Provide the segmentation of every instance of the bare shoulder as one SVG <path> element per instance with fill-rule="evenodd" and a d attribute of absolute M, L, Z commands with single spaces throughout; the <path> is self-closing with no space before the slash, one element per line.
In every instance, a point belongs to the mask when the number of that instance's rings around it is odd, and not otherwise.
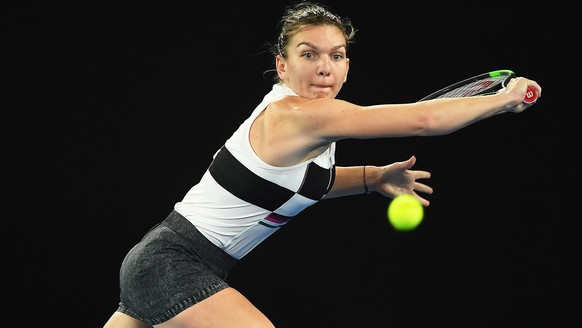
<path fill-rule="evenodd" d="M 330 112 L 321 103 L 328 103 L 328 100 L 312 100 L 295 96 L 288 96 L 273 102 L 255 119 L 250 132 L 250 142 L 255 152 L 263 161 L 276 166 L 286 166 L 293 165 L 314 157 L 325 151 L 329 145 L 330 141 L 322 132 L 323 126 L 328 125 L 328 121 L 321 112 Z"/>
<path fill-rule="evenodd" d="M 324 98 L 310 99 L 302 97 L 296 96 L 286 96 L 271 103 L 269 107 L 285 110 L 300 110 L 309 111 L 318 110 L 318 111 L 330 109 L 345 108 L 356 108 L 359 107 L 348 102 L 342 100 L 329 98 Z"/>
<path fill-rule="evenodd" d="M 302 125 L 306 128 L 312 129 L 314 125 L 321 127 L 326 124 L 339 118 L 344 117 L 349 113 L 357 112 L 361 107 L 342 100 L 326 98 L 311 99 L 295 96 L 286 96 L 271 103 L 268 108 L 268 115 L 286 119 Z"/>

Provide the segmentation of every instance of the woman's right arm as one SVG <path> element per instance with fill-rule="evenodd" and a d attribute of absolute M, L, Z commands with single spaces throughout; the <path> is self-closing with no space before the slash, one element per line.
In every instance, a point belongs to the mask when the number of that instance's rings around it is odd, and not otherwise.
<path fill-rule="evenodd" d="M 541 97 L 541 87 L 534 81 L 524 78 L 516 78 L 511 81 L 504 92 L 495 95 L 460 98 L 450 98 L 436 99 L 413 103 L 360 106 L 342 100 L 330 99 L 300 100 L 295 104 L 299 110 L 295 111 L 303 118 L 293 121 L 298 125 L 303 137 L 311 138 L 313 142 L 323 144 L 344 139 L 361 139 L 418 136 L 432 136 L 449 134 L 477 122 L 498 114 L 508 112 L 520 112 L 532 105 L 523 102 L 528 86 L 536 89 Z"/>

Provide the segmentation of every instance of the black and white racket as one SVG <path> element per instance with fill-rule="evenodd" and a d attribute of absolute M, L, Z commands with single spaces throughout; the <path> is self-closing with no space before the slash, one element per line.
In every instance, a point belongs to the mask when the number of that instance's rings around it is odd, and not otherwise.
<path fill-rule="evenodd" d="M 477 75 L 450 85 L 435 92 L 421 99 L 420 101 L 439 98 L 454 98 L 495 94 L 503 90 L 511 78 L 515 77 L 515 73 L 510 70 L 497 70 Z M 538 95 L 536 89 L 529 87 L 523 102 L 528 103 L 534 103 L 537 99 Z"/>

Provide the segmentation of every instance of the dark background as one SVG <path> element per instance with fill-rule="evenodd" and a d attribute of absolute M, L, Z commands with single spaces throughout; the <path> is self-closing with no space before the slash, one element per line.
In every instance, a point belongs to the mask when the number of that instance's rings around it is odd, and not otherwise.
<path fill-rule="evenodd" d="M 394 232 L 386 219 L 388 200 L 375 194 L 324 201 L 306 210 L 242 260 L 232 271 L 228 283 L 241 291 L 279 327 L 514 327 L 518 326 L 565 327 L 575 313 L 567 279 L 575 262 L 567 259 L 578 231 L 572 227 L 574 198 L 569 192 L 579 155 L 567 126 L 574 118 L 564 114 L 567 105 L 557 69 L 569 69 L 574 57 L 567 43 L 564 9 L 553 3 L 539 7 L 505 4 L 484 10 L 462 2 L 446 4 L 395 3 L 360 0 L 353 2 L 329 2 L 340 14 L 350 17 L 359 31 L 350 53 L 350 78 L 338 97 L 361 104 L 412 102 L 452 82 L 490 70 L 507 68 L 538 81 L 545 91 L 538 103 L 524 113 L 499 115 L 452 134 L 438 137 L 338 142 L 337 161 L 339 165 L 383 165 L 417 155 L 416 168 L 433 172 L 428 183 L 436 189 L 423 222 L 413 233 Z M 118 269 L 125 254 L 151 226 L 163 219 L 202 174 L 216 151 L 271 88 L 271 80 L 262 73 L 272 67 L 272 59 L 262 44 L 277 39 L 276 25 L 286 3 L 274 1 L 257 2 L 178 4 L 147 1 L 129 2 L 19 4 L 4 13 L 9 72 L 14 78 L 3 99 L 12 100 L 3 115 L 3 205 L 9 211 L 5 218 L 5 299 L 11 308 L 7 326 L 31 327 L 28 318 L 39 311 L 43 321 L 82 327 L 102 327 L 118 304 Z"/>

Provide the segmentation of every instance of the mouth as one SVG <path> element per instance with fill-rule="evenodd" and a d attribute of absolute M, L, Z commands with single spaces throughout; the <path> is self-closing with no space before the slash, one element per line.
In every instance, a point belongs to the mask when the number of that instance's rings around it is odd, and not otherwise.
<path fill-rule="evenodd" d="M 316 84 L 312 84 L 312 91 L 315 98 L 327 98 L 331 97 L 334 93 L 334 91 L 333 86 L 321 85 Z"/>
<path fill-rule="evenodd" d="M 330 89 L 334 86 L 321 85 L 313 84 L 312 86 L 319 89 Z"/>

